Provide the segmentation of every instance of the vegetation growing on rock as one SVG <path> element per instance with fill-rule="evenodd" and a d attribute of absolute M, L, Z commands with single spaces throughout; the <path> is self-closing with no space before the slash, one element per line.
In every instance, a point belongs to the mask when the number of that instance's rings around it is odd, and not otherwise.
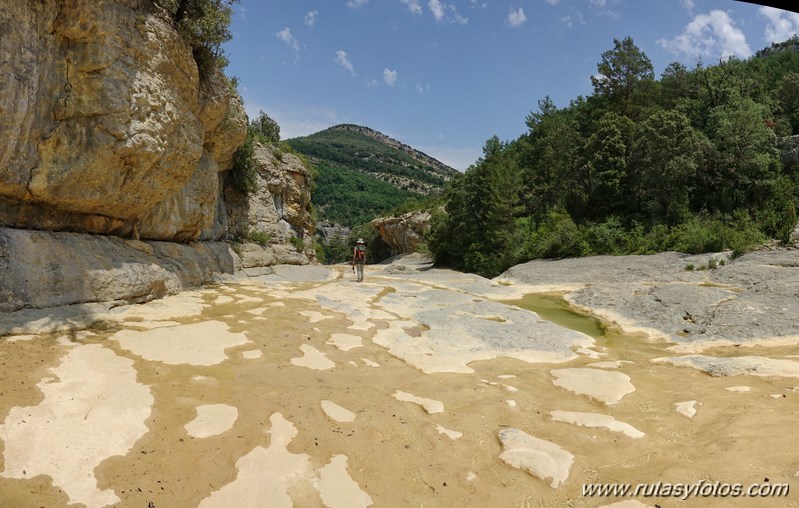
<path fill-rule="evenodd" d="M 194 58 L 202 75 L 206 75 L 215 69 L 222 69 L 227 66 L 227 60 L 221 45 L 231 39 L 232 35 L 229 28 L 231 22 L 232 6 L 240 0 L 153 0 L 155 4 L 164 8 L 171 16 L 180 34 L 191 47 Z"/>

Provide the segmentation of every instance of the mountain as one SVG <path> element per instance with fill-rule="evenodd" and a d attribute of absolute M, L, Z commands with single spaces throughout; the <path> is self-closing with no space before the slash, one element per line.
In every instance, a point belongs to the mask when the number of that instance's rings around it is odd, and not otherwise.
<path fill-rule="evenodd" d="M 316 166 L 318 173 L 313 201 L 320 218 L 350 226 L 366 222 L 377 216 L 384 214 L 410 199 L 422 199 L 426 196 L 437 195 L 446 183 L 458 171 L 423 153 L 371 128 L 350 124 L 336 125 L 312 135 L 285 140 L 293 150 L 305 156 Z"/>

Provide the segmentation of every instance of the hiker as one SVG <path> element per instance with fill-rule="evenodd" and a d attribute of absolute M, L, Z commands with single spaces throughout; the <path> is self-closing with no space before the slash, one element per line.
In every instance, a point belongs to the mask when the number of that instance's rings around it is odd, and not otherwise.
<path fill-rule="evenodd" d="M 357 282 L 362 282 L 364 274 L 364 267 L 366 260 L 366 250 L 363 239 L 359 238 L 356 243 L 353 254 L 353 258 L 352 265 L 354 271 L 357 266 Z"/>

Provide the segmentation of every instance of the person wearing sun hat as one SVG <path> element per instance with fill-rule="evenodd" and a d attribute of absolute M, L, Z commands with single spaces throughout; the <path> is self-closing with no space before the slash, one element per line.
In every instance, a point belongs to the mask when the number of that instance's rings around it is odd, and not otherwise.
<path fill-rule="evenodd" d="M 354 247 L 352 266 L 354 270 L 357 268 L 357 282 L 362 282 L 364 275 L 364 267 L 366 260 L 366 248 L 363 239 L 359 238 L 356 242 L 355 249 Z"/>

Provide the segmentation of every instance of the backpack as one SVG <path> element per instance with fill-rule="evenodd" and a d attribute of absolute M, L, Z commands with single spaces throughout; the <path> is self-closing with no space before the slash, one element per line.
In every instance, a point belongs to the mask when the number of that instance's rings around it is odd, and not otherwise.
<path fill-rule="evenodd" d="M 366 249 L 364 245 L 363 245 L 358 244 L 355 248 L 355 257 L 356 261 L 365 261 L 366 255 Z"/>

